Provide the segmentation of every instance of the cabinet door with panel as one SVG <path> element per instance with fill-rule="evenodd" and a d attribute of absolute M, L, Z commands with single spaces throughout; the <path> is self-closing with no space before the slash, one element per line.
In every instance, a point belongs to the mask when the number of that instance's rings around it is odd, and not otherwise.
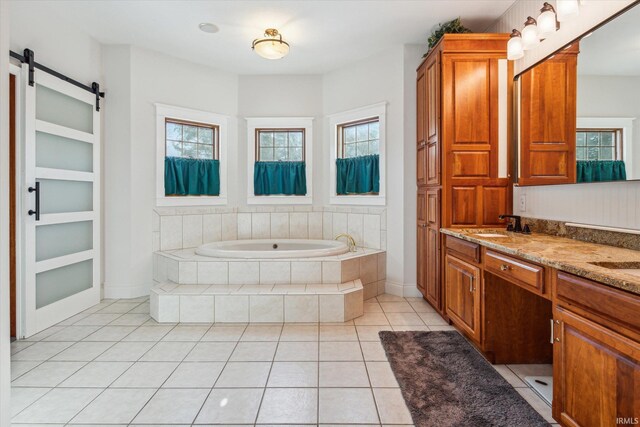
<path fill-rule="evenodd" d="M 637 424 L 640 416 L 640 344 L 608 329 L 562 308 L 555 308 L 554 313 L 554 383 L 553 414 L 555 419 L 568 426 L 602 427 L 629 424 Z"/>
<path fill-rule="evenodd" d="M 480 341 L 480 268 L 447 254 L 445 260 L 445 297 L 446 313 L 455 324 L 477 342 Z"/>
<path fill-rule="evenodd" d="M 426 150 L 425 155 L 427 171 L 427 183 L 430 185 L 436 185 L 440 184 L 440 166 L 439 149 L 440 143 L 439 139 L 440 117 L 440 68 L 439 52 L 435 52 L 425 63 L 426 94 L 425 113 Z"/>
<path fill-rule="evenodd" d="M 520 132 L 520 169 L 518 184 L 523 185 L 565 184 L 576 182 L 576 150 L 577 44 L 570 49 L 544 62 L 524 73 L 520 78 L 521 95 Z"/>
<path fill-rule="evenodd" d="M 436 188 L 427 190 L 426 195 L 426 233 L 425 237 L 426 241 L 426 260 L 425 283 L 425 298 L 436 308 L 440 310 L 442 306 L 441 301 L 440 266 L 440 196 L 441 190 Z"/>
<path fill-rule="evenodd" d="M 417 196 L 417 286 L 419 291 L 424 295 L 426 294 L 426 284 L 427 252 L 426 235 L 428 215 L 428 205 L 427 190 L 423 188 L 419 188 Z"/>

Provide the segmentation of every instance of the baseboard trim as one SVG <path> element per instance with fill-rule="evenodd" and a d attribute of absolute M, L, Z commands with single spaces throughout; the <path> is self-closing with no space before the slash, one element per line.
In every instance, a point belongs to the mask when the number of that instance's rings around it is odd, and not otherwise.
<path fill-rule="evenodd" d="M 103 284 L 103 299 L 130 299 L 139 297 L 148 296 L 150 292 L 151 285 L 113 285 Z"/>
<path fill-rule="evenodd" d="M 397 296 L 404 297 L 422 297 L 415 284 L 408 284 L 396 283 L 387 281 L 385 285 L 385 293 Z"/>

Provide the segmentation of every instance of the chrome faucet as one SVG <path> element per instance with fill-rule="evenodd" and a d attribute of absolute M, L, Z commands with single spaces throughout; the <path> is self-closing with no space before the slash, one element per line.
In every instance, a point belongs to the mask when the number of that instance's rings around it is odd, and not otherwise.
<path fill-rule="evenodd" d="M 346 233 L 341 233 L 334 238 L 334 240 L 338 240 L 342 237 L 346 237 L 347 239 L 348 247 L 350 252 L 356 252 L 357 248 L 357 246 L 354 238 L 350 235 Z"/>

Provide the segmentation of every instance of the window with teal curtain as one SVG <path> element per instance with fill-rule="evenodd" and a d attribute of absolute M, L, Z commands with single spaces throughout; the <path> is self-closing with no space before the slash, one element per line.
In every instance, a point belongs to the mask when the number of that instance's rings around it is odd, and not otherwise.
<path fill-rule="evenodd" d="M 614 181 L 626 180 L 626 169 L 624 161 L 618 160 L 611 161 L 577 161 L 577 183 L 597 182 Z"/>
<path fill-rule="evenodd" d="M 277 195 L 291 195 L 302 196 L 307 194 L 306 175 L 306 166 L 305 162 L 295 161 L 256 161 L 254 167 L 254 195 L 258 196 Z"/>
<path fill-rule="evenodd" d="M 220 164 L 219 160 L 211 159 L 199 159 L 175 157 L 165 157 L 165 195 L 170 196 L 220 196 Z"/>
<path fill-rule="evenodd" d="M 336 192 L 339 195 L 362 194 L 374 194 L 379 193 L 380 187 L 380 177 L 379 154 L 336 159 L 336 181 L 337 185 Z"/>

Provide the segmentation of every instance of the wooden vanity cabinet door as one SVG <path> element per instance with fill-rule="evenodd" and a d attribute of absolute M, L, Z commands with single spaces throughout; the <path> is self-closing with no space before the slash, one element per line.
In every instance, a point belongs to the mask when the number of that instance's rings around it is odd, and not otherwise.
<path fill-rule="evenodd" d="M 523 185 L 565 184 L 576 182 L 576 146 L 577 49 L 577 45 L 536 66 L 523 74 L 520 79 L 521 90 L 520 137 L 520 170 L 518 184 Z"/>
<path fill-rule="evenodd" d="M 417 72 L 416 91 L 416 96 L 417 102 L 416 106 L 417 116 L 417 124 L 416 129 L 417 139 L 416 144 L 417 154 L 416 158 L 417 164 L 417 184 L 419 187 L 427 185 L 427 109 L 427 89 L 426 64 L 422 64 Z"/>
<path fill-rule="evenodd" d="M 465 332 L 472 339 L 477 342 L 480 342 L 480 297 L 481 293 L 480 280 L 480 268 L 447 254 L 445 260 L 445 297 L 446 313 L 453 323 Z"/>
<path fill-rule="evenodd" d="M 427 232 L 428 210 L 428 205 L 427 190 L 424 188 L 419 188 L 417 196 L 417 278 L 417 287 L 424 297 L 426 294 L 426 280 L 427 258 Z"/>
<path fill-rule="evenodd" d="M 640 415 L 640 344 L 599 325 L 561 308 L 555 308 L 554 313 L 554 382 L 553 415 L 562 425 L 569 426 L 601 427 L 628 424 L 619 419 L 637 419 Z"/>
<path fill-rule="evenodd" d="M 439 140 L 440 130 L 440 55 L 438 51 L 432 55 L 425 63 L 426 97 L 425 125 L 426 147 L 425 157 L 427 173 L 426 180 L 428 185 L 440 185 L 440 159 L 439 150 L 440 142 Z"/>

